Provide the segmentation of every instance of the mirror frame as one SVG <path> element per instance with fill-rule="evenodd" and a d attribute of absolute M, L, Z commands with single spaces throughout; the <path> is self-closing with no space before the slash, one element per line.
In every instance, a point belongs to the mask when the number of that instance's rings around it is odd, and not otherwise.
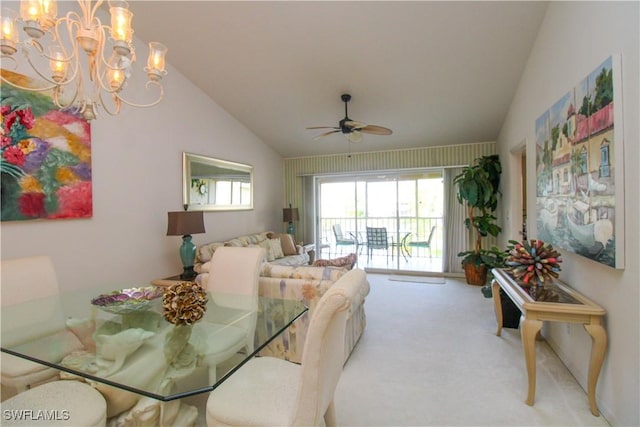
<path fill-rule="evenodd" d="M 253 166 L 204 156 L 185 152 L 183 152 L 183 203 L 185 210 L 210 211 L 222 211 L 249 210 L 253 210 L 253 190 L 254 186 L 253 179 Z M 250 192 L 250 201 L 248 205 L 228 205 L 206 204 L 191 204 L 191 196 L 190 198 L 192 175 L 192 163 L 197 163 L 211 166 L 217 168 L 229 169 L 233 171 L 245 172 L 249 174 Z"/>

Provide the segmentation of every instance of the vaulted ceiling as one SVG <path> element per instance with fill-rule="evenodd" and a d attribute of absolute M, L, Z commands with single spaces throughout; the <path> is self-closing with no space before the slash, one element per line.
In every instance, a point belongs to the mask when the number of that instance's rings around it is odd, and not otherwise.
<path fill-rule="evenodd" d="M 136 1 L 131 4 L 135 34 L 143 40 L 158 40 L 169 46 L 167 60 L 222 107 L 283 156 L 287 157 L 460 144 L 496 140 L 546 10 L 547 2 L 498 1 L 494 2 L 369 1 Z M 352 94 L 348 116 L 355 121 L 387 127 L 394 131 L 390 136 L 365 135 L 362 142 L 349 144 L 340 132 L 314 141 L 323 130 L 306 130 L 311 126 L 336 126 L 344 116 L 343 92 Z"/>

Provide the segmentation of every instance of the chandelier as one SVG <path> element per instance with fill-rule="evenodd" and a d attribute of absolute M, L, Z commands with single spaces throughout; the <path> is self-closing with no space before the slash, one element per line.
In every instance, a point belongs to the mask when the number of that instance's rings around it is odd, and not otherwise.
<path fill-rule="evenodd" d="M 57 5 L 55 0 L 20 0 L 20 18 L 14 10 L 3 7 L 1 18 L 1 46 L 2 68 L 6 68 L 7 62 L 12 63 L 16 71 L 22 66 L 30 66 L 44 83 L 24 86 L 3 76 L 1 81 L 23 90 L 36 92 L 51 91 L 53 100 L 57 107 L 74 109 L 89 121 L 96 118 L 99 106 L 110 115 L 118 114 L 123 103 L 130 106 L 144 108 L 156 105 L 162 100 L 164 92 L 160 82 L 165 73 L 165 55 L 168 49 L 160 43 L 154 42 L 149 43 L 149 53 L 145 69 L 148 79 L 144 88 L 158 93 L 152 102 L 142 104 L 134 103 L 124 99 L 121 93 L 132 76 L 136 56 L 132 41 L 133 31 L 131 25 L 133 16 L 126 1 L 109 1 L 110 26 L 104 25 L 97 16 L 97 12 L 104 0 L 77 0 L 81 12 L 70 11 L 63 17 L 57 18 Z M 20 42 L 17 29 L 20 21 L 27 39 Z M 20 50 L 24 58 L 15 55 Z"/>

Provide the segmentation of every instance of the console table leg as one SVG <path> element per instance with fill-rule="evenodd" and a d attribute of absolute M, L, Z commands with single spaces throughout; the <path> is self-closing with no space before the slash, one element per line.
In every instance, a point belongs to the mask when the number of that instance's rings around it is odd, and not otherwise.
<path fill-rule="evenodd" d="M 584 327 L 587 332 L 592 338 L 592 347 L 588 375 L 588 397 L 591 411 L 594 416 L 599 416 L 599 411 L 596 404 L 596 388 L 597 382 L 605 355 L 607 338 L 606 336 L 606 332 L 599 322 L 599 318 L 597 323 L 585 324 Z"/>
<path fill-rule="evenodd" d="M 524 320 L 521 325 L 521 334 L 528 378 L 528 392 L 526 402 L 527 405 L 531 406 L 534 404 L 536 381 L 536 369 L 535 338 L 542 325 L 543 321 L 529 319 L 524 315 Z"/>
<path fill-rule="evenodd" d="M 500 287 L 498 282 L 494 280 L 492 283 L 492 293 L 494 304 L 494 308 L 497 324 L 497 328 L 496 335 L 501 337 L 502 325 L 503 325 L 502 306 L 500 299 Z"/>

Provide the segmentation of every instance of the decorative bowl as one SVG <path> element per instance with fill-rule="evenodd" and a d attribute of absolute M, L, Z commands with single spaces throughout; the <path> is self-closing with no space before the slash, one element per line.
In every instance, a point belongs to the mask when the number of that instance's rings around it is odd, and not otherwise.
<path fill-rule="evenodd" d="M 151 285 L 146 287 L 138 287 L 118 290 L 107 294 L 103 294 L 91 300 L 91 304 L 96 306 L 105 311 L 115 314 L 125 314 L 143 311 L 149 309 L 155 299 L 162 297 L 163 293 L 163 289 Z"/>

